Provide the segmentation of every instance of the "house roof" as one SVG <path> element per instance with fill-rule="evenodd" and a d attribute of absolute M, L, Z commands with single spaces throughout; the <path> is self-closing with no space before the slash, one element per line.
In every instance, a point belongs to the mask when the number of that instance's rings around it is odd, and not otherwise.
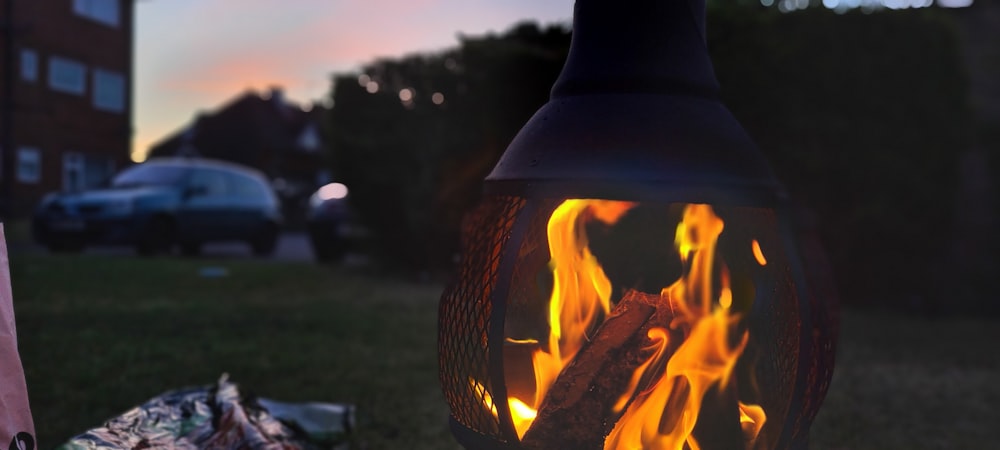
<path fill-rule="evenodd" d="M 298 141 L 305 130 L 318 122 L 318 108 L 307 112 L 285 101 L 279 89 L 262 94 L 255 91 L 248 91 L 212 112 L 199 114 L 191 125 L 176 131 L 150 148 L 149 157 L 194 153 L 203 156 L 232 161 L 259 168 L 267 153 L 300 151 Z"/>

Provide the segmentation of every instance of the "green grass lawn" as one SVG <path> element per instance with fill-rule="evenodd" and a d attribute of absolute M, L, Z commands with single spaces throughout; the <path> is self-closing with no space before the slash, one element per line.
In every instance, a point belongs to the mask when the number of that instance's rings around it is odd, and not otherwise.
<path fill-rule="evenodd" d="M 11 261 L 21 354 L 25 366 L 37 431 L 44 448 L 49 448 L 169 389 L 213 383 L 224 371 L 246 391 L 277 400 L 347 402 L 358 405 L 360 428 L 356 436 L 357 448 L 386 449 L 444 449 L 456 447 L 447 429 L 447 408 L 438 388 L 436 354 L 436 309 L 441 286 L 411 284 L 355 274 L 341 269 L 305 264 L 89 256 L 13 255 Z M 1000 321 L 985 319 L 925 320 L 851 311 L 844 314 L 838 363 L 832 389 L 812 431 L 812 449 L 896 449 L 991 448 L 1000 414 L 1000 352 L 993 347 L 1000 341 Z M 225 266 L 229 276 L 204 279 L 197 274 L 204 266 Z"/>
<path fill-rule="evenodd" d="M 987 449 L 998 448 L 996 431 L 1000 418 L 1000 318 L 978 318 L 948 319 L 906 318 L 884 314 L 851 312 L 844 316 L 838 357 L 831 389 L 812 429 L 812 449 Z"/>
<path fill-rule="evenodd" d="M 436 351 L 436 313 L 441 286 L 408 284 L 369 278 L 311 264 L 278 264 L 249 261 L 218 261 L 82 256 L 34 256 L 14 254 L 11 261 L 19 341 L 37 432 L 44 448 L 49 448 L 169 389 L 213 383 L 225 371 L 246 392 L 284 401 L 350 402 L 358 406 L 359 448 L 455 448 L 447 426 L 447 407 L 438 387 Z M 202 278 L 197 273 L 204 266 L 224 266 L 230 274 L 222 278 Z"/>

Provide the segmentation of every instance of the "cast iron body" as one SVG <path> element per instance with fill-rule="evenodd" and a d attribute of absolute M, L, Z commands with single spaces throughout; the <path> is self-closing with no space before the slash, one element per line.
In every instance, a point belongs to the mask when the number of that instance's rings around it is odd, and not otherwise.
<path fill-rule="evenodd" d="M 566 196 L 641 199 L 652 197 L 671 200 L 773 206 L 782 193 L 768 165 L 739 123 L 719 100 L 719 89 L 704 40 L 704 2 L 687 0 L 578 0 L 575 9 L 572 42 L 568 60 L 552 91 L 551 100 L 536 113 L 513 140 L 486 181 L 486 193 L 524 196 L 562 194 Z"/>

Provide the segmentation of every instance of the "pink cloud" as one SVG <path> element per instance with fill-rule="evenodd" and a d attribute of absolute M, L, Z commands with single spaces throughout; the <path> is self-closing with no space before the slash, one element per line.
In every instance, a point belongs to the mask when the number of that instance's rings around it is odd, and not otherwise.
<path fill-rule="evenodd" d="M 331 73 L 353 69 L 378 57 L 390 57 L 417 52 L 434 51 L 457 44 L 456 35 L 460 32 L 475 34 L 491 29 L 501 30 L 527 15 L 560 13 L 567 18 L 572 8 L 572 0 L 544 1 L 528 0 L 294 0 L 172 0 L 138 4 L 136 147 L 142 152 L 146 144 L 183 125 L 198 109 L 212 109 L 249 88 L 264 89 L 276 85 L 284 86 L 292 99 L 320 98 L 328 93 Z"/>

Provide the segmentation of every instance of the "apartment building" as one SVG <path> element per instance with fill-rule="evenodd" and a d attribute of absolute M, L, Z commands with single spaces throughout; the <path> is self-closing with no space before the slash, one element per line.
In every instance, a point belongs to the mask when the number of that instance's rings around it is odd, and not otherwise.
<path fill-rule="evenodd" d="M 133 0 L 0 0 L 0 153 L 0 212 L 13 216 L 24 216 L 45 193 L 60 190 L 79 190 L 99 184 L 129 160 L 132 128 Z"/>

